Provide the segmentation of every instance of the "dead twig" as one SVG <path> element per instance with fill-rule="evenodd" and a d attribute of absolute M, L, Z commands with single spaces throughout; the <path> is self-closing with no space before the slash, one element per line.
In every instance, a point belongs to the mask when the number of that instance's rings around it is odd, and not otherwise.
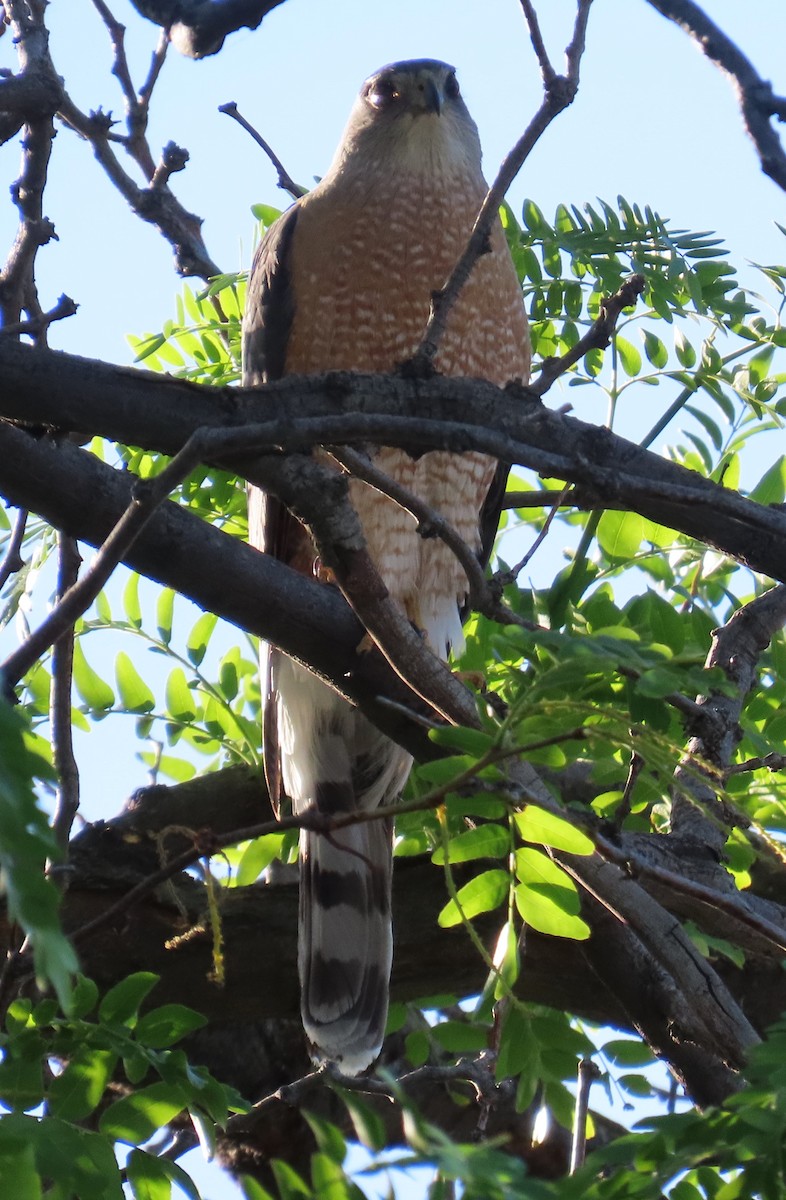
<path fill-rule="evenodd" d="M 0 327 L 0 336 L 17 335 L 29 335 L 38 338 L 54 322 L 67 318 L 76 314 L 79 306 L 73 299 L 63 293 L 51 309 L 28 320 L 14 322 Z"/>
<path fill-rule="evenodd" d="M 635 305 L 637 298 L 645 291 L 645 281 L 641 275 L 632 275 L 626 279 L 615 294 L 602 300 L 599 315 L 587 333 L 570 349 L 563 355 L 557 358 L 548 358 L 544 360 L 537 378 L 529 386 L 539 397 L 545 394 L 557 378 L 566 372 L 589 351 L 593 349 L 603 349 L 607 347 L 613 335 L 620 312 L 624 309 Z"/>
<path fill-rule="evenodd" d="M 567 54 L 567 73 L 563 76 L 552 72 L 544 77 L 544 98 L 524 133 L 505 159 L 480 208 L 465 248 L 442 287 L 433 294 L 429 318 L 419 346 L 412 360 L 415 366 L 432 364 L 446 327 L 449 315 L 480 257 L 487 252 L 491 230 L 507 191 L 537 142 L 554 119 L 571 104 L 578 90 L 580 61 L 584 45 L 584 38 L 591 0 L 579 0 L 573 38 Z"/>
<path fill-rule="evenodd" d="M 280 188 L 285 191 L 295 200 L 306 194 L 307 189 L 296 183 L 286 170 L 283 164 L 269 144 L 258 132 L 242 115 L 239 111 L 236 102 L 232 101 L 219 106 L 218 111 L 229 116 L 241 125 L 261 148 L 267 156 L 276 170 L 278 178 L 277 183 Z"/>

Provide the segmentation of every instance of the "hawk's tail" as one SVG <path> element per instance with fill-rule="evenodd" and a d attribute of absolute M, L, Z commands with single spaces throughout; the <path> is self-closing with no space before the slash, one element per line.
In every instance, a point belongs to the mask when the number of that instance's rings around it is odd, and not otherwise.
<path fill-rule="evenodd" d="M 364 815 L 396 800 L 410 770 L 411 757 L 383 735 L 356 709 L 301 666 L 282 656 L 276 656 L 273 704 L 283 789 L 299 813 L 313 806 L 326 816 L 358 815 L 358 822 L 325 834 L 302 830 L 300 842 L 300 906 L 298 955 L 302 1017 L 313 1058 L 335 1062 L 348 1075 L 365 1070 L 379 1053 L 386 1025 L 392 949 L 391 911 L 392 827 L 389 820 L 363 820 Z"/>
<path fill-rule="evenodd" d="M 334 1061 L 345 1074 L 358 1074 L 376 1058 L 381 1047 L 387 1019 L 389 978 L 392 958 L 391 899 L 392 854 L 390 821 L 381 819 L 347 827 L 328 836 L 304 831 L 301 838 L 299 957 L 302 1020 L 314 1057 Z"/>

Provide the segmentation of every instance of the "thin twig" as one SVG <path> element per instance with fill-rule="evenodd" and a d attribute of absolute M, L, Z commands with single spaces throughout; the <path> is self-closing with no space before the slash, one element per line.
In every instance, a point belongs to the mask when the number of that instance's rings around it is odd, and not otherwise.
<path fill-rule="evenodd" d="M 505 587 L 516 582 L 520 573 L 528 564 L 537 550 L 544 541 L 555 517 L 571 489 L 571 485 L 567 483 L 560 493 L 552 493 L 556 496 L 542 527 L 530 548 L 520 561 L 512 567 L 504 571 L 497 571 L 493 578 L 497 586 Z"/>
<path fill-rule="evenodd" d="M 530 0 L 520 0 L 521 5 L 528 28 L 531 42 L 539 64 L 544 85 L 548 87 L 556 76 L 556 72 L 550 60 L 541 31 L 536 11 Z"/>
<path fill-rule="evenodd" d="M 614 824 L 619 829 L 631 811 L 632 794 L 637 780 L 646 763 L 644 759 L 635 749 L 631 755 L 626 779 L 621 800 L 614 814 Z M 633 730 L 630 735 L 633 736 Z"/>
<path fill-rule="evenodd" d="M 201 438 L 198 431 L 156 478 L 136 483 L 134 498 L 101 547 L 82 579 L 69 588 L 43 622 L 17 650 L 11 653 L 2 665 L 6 687 L 13 688 L 46 651 L 68 630 L 93 602 L 114 570 L 154 512 L 167 496 L 197 465 L 202 455 Z"/>
<path fill-rule="evenodd" d="M 50 693 L 50 717 L 54 765 L 58 778 L 57 795 L 53 826 L 55 838 L 63 851 L 67 847 L 73 822 L 79 809 L 80 786 L 78 768 L 73 746 L 71 714 L 74 643 L 74 626 L 72 623 L 53 644 Z M 61 532 L 58 536 L 58 564 L 57 597 L 59 602 L 77 583 L 81 560 L 75 539 Z"/>
<path fill-rule="evenodd" d="M 480 257 L 487 251 L 492 227 L 507 191 L 537 142 L 554 119 L 571 104 L 578 90 L 580 58 L 590 0 L 580 0 L 572 44 L 574 48 L 565 76 L 553 74 L 544 81 L 545 94 L 541 104 L 522 136 L 504 160 L 494 182 L 488 191 L 479 211 L 465 248 L 442 287 L 433 294 L 429 318 L 419 346 L 412 360 L 415 367 L 433 362 L 446 327 L 449 315 Z"/>
<path fill-rule="evenodd" d="M 165 61 L 170 41 L 167 29 L 162 29 L 159 38 L 156 48 L 153 54 L 148 75 L 138 94 L 139 104 L 149 111 L 149 105 L 153 90 Z"/>
<path fill-rule="evenodd" d="M 22 146 L 22 159 L 20 177 L 11 187 L 12 198 L 19 212 L 19 225 L 13 245 L 0 275 L 0 324 L 6 325 L 18 323 L 23 309 L 35 321 L 42 313 L 35 280 L 35 261 L 38 250 L 55 236 L 54 224 L 44 215 L 43 199 L 55 130 L 51 114 L 45 113 L 27 120 Z M 6 0 L 5 9 L 13 34 L 22 75 L 31 74 L 47 79 L 55 75 L 47 48 L 47 35 L 41 11 L 20 0 Z M 45 324 L 36 337 L 39 342 L 46 345 L 46 328 Z"/>
<path fill-rule="evenodd" d="M 11 576 L 23 568 L 25 562 L 21 557 L 21 549 L 24 539 L 29 512 L 25 509 L 20 509 L 17 514 L 5 553 L 0 563 L 0 591 Z"/>
<path fill-rule="evenodd" d="M 586 1155 L 587 1125 L 590 1092 L 592 1084 L 601 1078 L 601 1072 L 592 1059 L 584 1058 L 578 1064 L 578 1082 L 575 1106 L 569 1174 L 574 1174 L 584 1162 Z"/>
<path fill-rule="evenodd" d="M 125 26 L 115 18 L 104 0 L 93 0 L 93 4 L 101 16 L 108 30 L 114 54 L 112 72 L 119 82 L 125 103 L 128 137 L 125 144 L 129 153 L 137 163 L 142 171 L 146 180 L 151 181 L 155 171 L 155 164 L 145 135 L 148 116 L 148 103 L 140 101 L 133 84 L 125 50 Z"/>
<path fill-rule="evenodd" d="M 557 358 L 548 358 L 544 360 L 537 378 L 530 384 L 530 388 L 539 396 L 544 395 L 558 377 L 563 374 L 589 351 L 593 349 L 603 349 L 608 346 L 615 329 L 617 320 L 621 311 L 634 305 L 638 297 L 644 292 L 646 285 L 643 276 L 634 274 L 626 279 L 615 294 L 602 300 L 599 315 L 587 333 L 571 348 L 563 355 Z"/>
<path fill-rule="evenodd" d="M 423 501 L 415 494 L 375 466 L 367 456 L 347 446 L 327 446 L 328 453 L 353 477 L 363 480 L 376 490 L 388 496 L 413 516 L 418 523 L 418 533 L 425 538 L 436 536 L 446 544 L 459 562 L 466 576 L 469 590 L 469 604 L 477 610 L 488 600 L 488 584 L 476 554 L 437 510 Z"/>
<path fill-rule="evenodd" d="M 262 149 L 276 169 L 278 178 L 277 183 L 280 188 L 285 191 L 295 200 L 306 194 L 307 189 L 294 182 L 281 161 L 267 142 L 258 132 L 242 115 L 238 110 L 236 102 L 232 101 L 219 106 L 218 111 L 231 117 L 245 129 Z"/>
<path fill-rule="evenodd" d="M 63 293 L 52 308 L 27 320 L 14 322 L 0 327 L 0 336 L 16 335 L 17 336 L 25 334 L 38 337 L 54 322 L 67 318 L 76 314 L 79 306 L 74 300 Z"/>
<path fill-rule="evenodd" d="M 766 769 L 772 772 L 778 772 L 786 770 L 786 755 L 774 752 L 762 756 L 748 759 L 743 762 L 730 766 L 725 773 L 726 779 L 737 774 L 752 772 L 757 770 Z"/>
<path fill-rule="evenodd" d="M 691 0 L 648 0 L 652 7 L 684 31 L 704 54 L 727 75 L 734 87 L 746 130 L 754 144 L 762 169 L 782 190 L 786 191 L 786 153 L 780 139 L 772 125 L 772 117 L 786 120 L 786 98 L 774 95 L 771 84 L 760 76 L 750 61 L 730 38 L 716 25 L 702 8 Z"/>

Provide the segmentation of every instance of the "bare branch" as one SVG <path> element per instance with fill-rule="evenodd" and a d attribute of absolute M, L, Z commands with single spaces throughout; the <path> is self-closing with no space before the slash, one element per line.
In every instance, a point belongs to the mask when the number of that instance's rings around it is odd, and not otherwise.
<path fill-rule="evenodd" d="M 153 173 L 150 183 L 151 190 L 163 189 L 167 184 L 171 175 L 184 170 L 189 160 L 189 152 L 170 140 L 162 150 L 161 158 Z"/>
<path fill-rule="evenodd" d="M 51 309 L 28 320 L 13 323 L 0 327 L 0 336 L 28 334 L 35 337 L 46 331 L 51 324 L 59 320 L 75 315 L 79 306 L 73 299 L 63 293 Z"/>
<path fill-rule="evenodd" d="M 145 481 L 135 480 L 131 503 L 106 539 L 92 563 L 79 582 L 73 581 L 62 594 L 52 611 L 31 636 L 9 655 L 0 667 L 6 687 L 13 687 L 51 646 L 67 635 L 76 621 L 94 601 L 119 563 L 128 553 L 131 546 L 167 495 L 190 473 L 203 457 L 201 436 L 198 430 L 170 463 L 157 476 Z"/>
<path fill-rule="evenodd" d="M 217 264 L 210 258 L 201 235 L 202 219 L 186 210 L 167 187 L 139 187 L 123 168 L 113 148 L 110 124 L 104 114 L 94 113 L 89 116 L 81 112 L 67 95 L 58 112 L 65 124 L 91 143 L 96 158 L 112 182 L 135 214 L 145 221 L 155 226 L 172 246 L 175 253 L 175 268 L 181 276 L 197 276 L 207 280 L 222 273 Z M 156 172 L 153 165 L 151 176 Z"/>
<path fill-rule="evenodd" d="M 574 1174 L 585 1161 L 587 1133 L 587 1121 L 589 1110 L 589 1097 L 592 1084 L 601 1078 L 601 1074 L 595 1063 L 590 1059 L 585 1058 L 579 1062 L 578 1071 L 578 1081 L 571 1151 L 570 1174 Z"/>
<path fill-rule="evenodd" d="M 112 72 L 118 80 L 124 97 L 128 135 L 125 145 L 129 153 L 139 165 L 146 180 L 150 181 L 156 169 L 146 136 L 150 92 L 155 78 L 152 74 L 148 77 L 149 90 L 146 96 L 137 95 L 132 80 L 125 50 L 125 26 L 116 19 L 104 0 L 93 0 L 94 5 L 105 24 L 109 33 L 114 53 Z M 163 53 L 159 62 L 153 61 L 156 76 L 163 63 Z M 164 55 L 167 42 L 164 34 Z"/>
<path fill-rule="evenodd" d="M 58 776 L 57 798 L 53 822 L 53 830 L 59 846 L 65 851 L 68 844 L 73 823 L 79 808 L 79 774 L 73 747 L 71 714 L 74 641 L 74 627 L 73 622 L 58 637 L 53 646 L 50 694 L 50 717 L 54 766 Z M 58 569 L 57 592 L 58 603 L 76 585 L 81 561 L 76 541 L 68 535 L 60 533 L 58 539 Z"/>
<path fill-rule="evenodd" d="M 610 344 L 621 310 L 635 305 L 637 298 L 643 294 L 646 286 L 644 278 L 639 275 L 632 275 L 626 279 L 615 294 L 602 300 L 599 314 L 588 331 L 573 347 L 560 357 L 544 359 L 538 376 L 529 386 L 540 397 L 547 392 L 554 381 L 592 349 L 604 349 Z"/>
<path fill-rule="evenodd" d="M 215 54 L 220 50 L 226 37 L 241 28 L 256 29 L 267 14 L 284 0 L 181 0 L 175 4 L 170 0 L 132 0 L 133 5 L 142 16 L 170 30 L 172 43 L 181 54 L 197 59 Z"/>
<path fill-rule="evenodd" d="M 296 183 L 286 170 L 281 161 L 267 142 L 258 132 L 242 115 L 238 110 L 236 102 L 232 101 L 219 106 L 218 111 L 231 117 L 241 125 L 261 148 L 267 156 L 277 171 L 278 178 L 277 183 L 280 188 L 285 191 L 295 200 L 306 194 L 307 189 Z"/>
<path fill-rule="evenodd" d="M 23 310 L 33 319 L 39 318 L 41 312 L 35 280 L 34 264 L 38 249 L 56 236 L 53 224 L 44 216 L 43 196 L 55 132 L 51 113 L 44 113 L 27 120 L 25 137 L 23 141 L 21 172 L 11 191 L 20 216 L 16 238 L 0 275 L 0 317 L 3 325 L 18 323 Z M 5 7 L 14 35 L 22 75 L 51 81 L 54 73 L 48 51 L 48 36 L 41 13 L 19 0 L 9 0 Z M 46 344 L 46 328 L 44 324 L 38 335 L 38 340 Z"/>
<path fill-rule="evenodd" d="M 327 448 L 333 458 L 355 478 L 362 479 L 383 494 L 387 495 L 413 516 L 418 523 L 418 533 L 424 538 L 437 537 L 445 543 L 456 557 L 465 573 L 468 585 L 468 600 L 471 608 L 481 611 L 494 602 L 486 578 L 476 554 L 459 535 L 455 529 L 434 509 L 409 490 L 378 469 L 367 456 L 347 447 L 331 447 Z"/>
<path fill-rule="evenodd" d="M 25 565 L 21 555 L 21 548 L 23 543 L 29 512 L 23 508 L 18 511 L 4 556 L 0 564 L 0 591 L 11 575 L 19 571 Z"/>
<path fill-rule="evenodd" d="M 539 108 L 522 136 L 506 157 L 480 208 L 467 244 L 443 286 L 432 295 L 430 314 L 421 342 L 412 360 L 413 370 L 418 371 L 432 363 L 445 330 L 449 315 L 480 257 L 487 252 L 492 227 L 507 191 L 537 142 L 553 120 L 573 102 L 579 86 L 579 70 L 584 30 L 591 0 L 580 0 L 573 41 L 574 50 L 565 76 L 551 74 L 544 82 L 545 95 Z"/>
<path fill-rule="evenodd" d="M 774 773 L 786 770 L 786 755 L 774 752 L 762 756 L 753 758 L 731 766 L 726 771 L 727 778 L 737 774 L 746 773 L 758 770 L 765 769 Z"/>
<path fill-rule="evenodd" d="M 690 740 L 686 752 L 686 760 L 707 762 L 721 778 L 726 774 L 741 736 L 739 718 L 745 698 L 755 684 L 759 659 L 774 635 L 786 622 L 786 587 L 782 585 L 769 590 L 738 610 L 725 625 L 716 632 L 705 664 L 707 668 L 720 667 L 736 688 L 731 696 L 712 692 L 696 701 L 701 714 L 701 727 Z M 671 824 L 672 831 L 682 836 L 692 836 L 719 851 L 723 847 L 729 822 L 734 824 L 734 818 L 718 800 L 713 780 L 704 781 L 693 772 L 686 773 L 681 766 L 675 774 Z"/>
<path fill-rule="evenodd" d="M 126 368 L 116 368 L 55 352 L 43 352 L 0 338 L 0 368 L 7 386 L 0 395 L 0 415 L 63 429 L 82 429 L 132 445 L 174 454 L 199 427 L 218 429 L 231 423 L 237 444 L 232 447 L 224 430 L 210 451 L 217 455 L 241 450 L 240 427 L 260 413 L 277 412 L 279 419 L 241 432 L 258 440 L 245 443 L 299 449 L 311 445 L 372 441 L 418 449 L 480 450 L 496 458 L 580 485 L 587 502 L 596 495 L 603 505 L 620 504 L 670 528 L 676 529 L 778 580 L 786 574 L 786 514 L 775 507 L 759 505 L 605 430 L 545 409 L 522 387 L 499 389 L 485 381 L 435 378 L 415 381 L 394 376 L 332 373 L 326 376 L 291 377 L 257 389 L 205 387 Z M 313 494 L 309 495 L 308 474 L 297 480 L 294 465 L 290 484 L 321 521 L 325 516 L 325 476 L 313 471 Z M 275 492 L 274 476 L 285 469 L 282 461 L 271 455 L 242 470 L 252 482 Z M 0 456 L 0 477 L 6 476 L 6 465 Z"/>
<path fill-rule="evenodd" d="M 783 145 L 772 124 L 772 117 L 786 121 L 786 98 L 775 95 L 770 83 L 762 79 L 748 58 L 693 0 L 648 0 L 652 7 L 683 30 L 706 56 L 730 78 L 737 97 L 746 131 L 753 141 L 762 169 L 782 190 L 786 191 L 786 154 Z"/>

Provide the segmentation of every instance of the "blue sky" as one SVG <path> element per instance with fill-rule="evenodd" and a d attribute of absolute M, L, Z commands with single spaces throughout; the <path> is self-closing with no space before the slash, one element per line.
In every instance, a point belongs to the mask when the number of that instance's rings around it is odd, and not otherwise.
<path fill-rule="evenodd" d="M 253 238 L 252 203 L 287 204 L 270 165 L 239 127 L 216 110 L 232 99 L 281 155 L 293 177 L 307 185 L 327 168 L 360 82 L 386 61 L 410 57 L 439 57 L 457 65 L 465 97 L 481 131 L 487 175 L 492 174 L 540 101 L 540 80 L 517 0 L 288 0 L 267 17 L 259 31 L 233 34 L 219 56 L 197 63 L 171 54 L 155 92 L 149 136 L 154 153 L 170 138 L 191 151 L 187 170 L 173 179 L 173 189 L 186 206 L 203 217 L 207 250 L 225 271 L 247 267 Z M 559 201 L 579 204 L 600 197 L 648 204 L 680 226 L 722 233 L 740 263 L 785 261 L 786 247 L 774 221 L 786 224 L 784 196 L 762 174 L 745 134 L 728 81 L 643 0 L 596 0 L 590 20 L 581 89 L 574 107 L 556 121 L 530 159 L 509 195 L 515 210 L 528 195 L 550 214 Z M 115 362 L 131 362 L 125 334 L 157 330 L 172 313 L 180 284 L 173 273 L 170 249 L 157 232 L 134 218 L 95 164 L 89 147 L 64 129 L 58 133 L 45 207 L 60 237 L 38 255 L 38 282 L 45 309 L 64 291 L 80 304 L 78 315 L 51 329 L 53 346 Z M 48 11 L 55 65 L 79 107 L 122 110 L 106 31 L 90 0 L 54 0 Z M 786 40 L 786 7 L 778 0 L 742 5 L 736 0 L 710 0 L 704 6 L 782 93 L 786 88 L 782 56 Z M 84 747 L 85 786 L 91 815 L 108 814 L 145 776 L 140 767 L 132 768 L 134 748 L 112 749 L 112 778 L 86 770 L 103 731 L 98 728 Z M 127 49 L 134 80 L 141 85 L 156 38 L 156 29 L 139 18 L 127 0 L 113 0 L 113 12 L 128 25 Z M 573 0 L 540 0 L 542 27 L 555 64 L 560 69 L 574 14 Z M 11 244 L 17 213 L 6 200 L 0 206 L 0 253 Z M 20 148 L 14 140 L 0 149 L 0 176 L 15 179 Z M 214 1174 L 204 1193 L 216 1200 L 238 1194 L 225 1179 Z M 15 66 L 11 38 L 0 39 L 0 66 Z"/>

